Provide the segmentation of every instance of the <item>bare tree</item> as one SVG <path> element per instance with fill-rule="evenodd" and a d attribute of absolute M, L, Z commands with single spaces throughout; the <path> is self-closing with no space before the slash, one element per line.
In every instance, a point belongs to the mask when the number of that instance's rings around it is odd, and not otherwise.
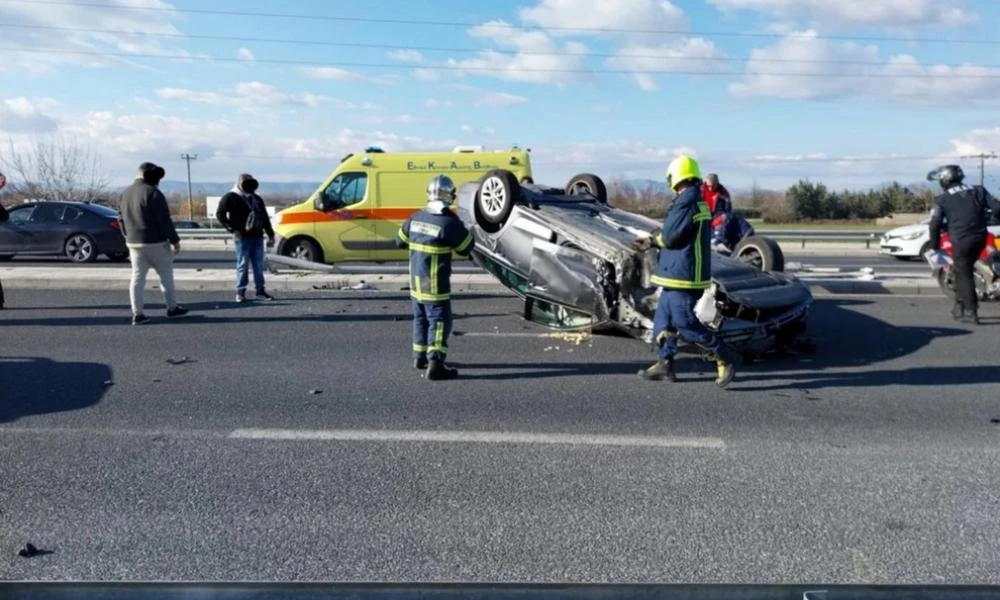
<path fill-rule="evenodd" d="M 14 147 L 13 139 L 9 141 L 9 152 L 0 155 L 0 164 L 7 172 L 9 193 L 24 198 L 51 200 L 97 200 L 109 190 L 110 179 L 102 170 L 100 158 L 90 147 L 85 147 L 74 141 L 52 137 L 37 141 L 32 147 L 23 150 Z"/>

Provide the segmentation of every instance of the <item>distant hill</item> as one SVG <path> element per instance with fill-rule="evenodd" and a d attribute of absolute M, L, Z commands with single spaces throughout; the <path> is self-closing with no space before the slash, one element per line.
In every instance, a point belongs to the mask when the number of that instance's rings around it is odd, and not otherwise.
<path fill-rule="evenodd" d="M 258 192 L 263 196 L 270 194 L 290 195 L 305 198 L 312 194 L 320 184 L 316 182 L 271 182 L 263 181 Z M 220 196 L 231 190 L 234 184 L 230 182 L 191 182 L 192 193 L 196 195 Z M 162 181 L 159 186 L 162 192 L 167 195 L 176 194 L 186 195 L 188 190 L 187 181 Z"/>

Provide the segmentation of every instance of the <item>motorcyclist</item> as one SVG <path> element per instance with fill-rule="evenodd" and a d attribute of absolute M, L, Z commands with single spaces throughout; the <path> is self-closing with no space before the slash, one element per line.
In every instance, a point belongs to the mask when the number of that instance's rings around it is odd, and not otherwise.
<path fill-rule="evenodd" d="M 718 175 L 714 173 L 708 173 L 700 189 L 701 196 L 707 205 L 712 216 L 712 248 L 716 251 L 729 254 L 741 240 L 754 234 L 754 229 L 746 219 L 733 211 L 731 196 L 728 190 L 719 182 Z"/>
<path fill-rule="evenodd" d="M 929 181 L 937 180 L 945 192 L 935 198 L 929 227 L 931 249 L 940 251 L 942 230 L 947 230 L 952 243 L 956 296 L 951 315 L 957 320 L 972 324 L 979 324 L 978 313 L 978 299 L 973 275 L 976 262 L 985 245 L 987 236 L 987 225 L 990 215 L 1000 215 L 1000 202 L 981 186 L 968 186 L 963 183 L 964 173 L 959 165 L 945 165 L 929 173 L 927 177 Z"/>

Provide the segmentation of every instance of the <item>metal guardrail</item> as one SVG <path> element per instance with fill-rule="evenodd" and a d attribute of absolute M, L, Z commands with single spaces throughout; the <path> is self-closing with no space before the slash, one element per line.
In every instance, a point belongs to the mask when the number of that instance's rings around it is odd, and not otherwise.
<path fill-rule="evenodd" d="M 878 241 L 881 237 L 881 233 L 866 231 L 835 230 L 827 231 L 805 230 L 800 231 L 788 230 L 777 230 L 757 229 L 756 234 L 777 240 L 800 241 L 802 249 L 806 247 L 807 242 L 864 242 L 867 248 L 871 248 L 871 244 Z M 232 234 L 223 229 L 185 229 L 177 231 L 182 239 L 209 240 L 230 240 Z"/>

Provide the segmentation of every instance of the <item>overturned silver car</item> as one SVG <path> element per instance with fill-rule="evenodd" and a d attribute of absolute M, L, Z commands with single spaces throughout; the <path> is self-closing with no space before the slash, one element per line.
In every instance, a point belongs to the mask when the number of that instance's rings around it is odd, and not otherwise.
<path fill-rule="evenodd" d="M 632 244 L 638 239 L 648 239 L 659 223 L 647 217 L 611 207 L 607 203 L 604 183 L 591 174 L 575 177 L 566 188 L 553 188 L 531 184 L 523 185 L 509 171 L 497 170 L 485 174 L 479 181 L 461 185 L 457 201 L 457 213 L 476 238 L 473 260 L 524 300 L 524 318 L 561 330 L 619 329 L 647 342 L 652 342 L 652 321 L 660 291 L 650 280 L 656 266 L 658 249 L 651 247 L 635 251 Z M 749 264 L 720 255 L 712 255 L 712 286 L 699 303 L 699 318 L 745 357 L 754 357 L 801 341 L 813 295 L 802 282 L 781 272 L 763 271 Z"/>

